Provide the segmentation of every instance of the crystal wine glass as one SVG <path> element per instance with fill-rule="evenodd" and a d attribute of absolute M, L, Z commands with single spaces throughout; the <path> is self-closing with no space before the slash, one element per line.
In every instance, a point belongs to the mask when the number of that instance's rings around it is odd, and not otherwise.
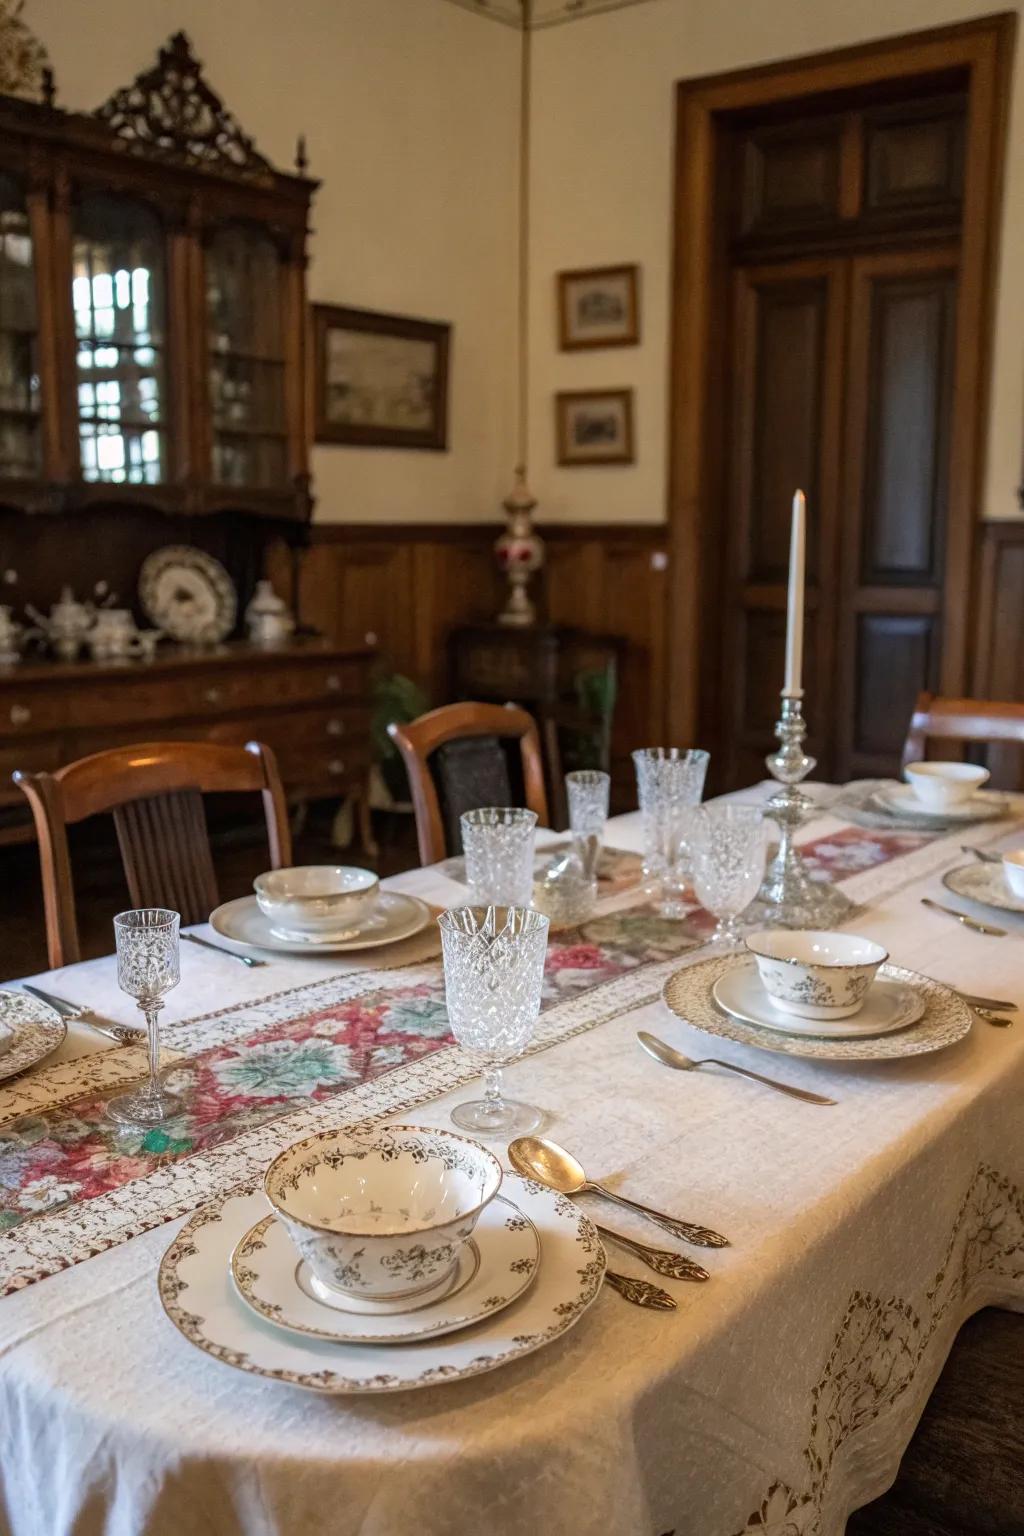
<path fill-rule="evenodd" d="M 460 819 L 466 876 L 473 902 L 483 906 L 492 905 L 529 907 L 533 884 L 534 840 L 537 817 L 533 811 L 512 807 L 484 807 L 463 814 Z"/>
<path fill-rule="evenodd" d="M 164 1087 L 159 1078 L 159 1042 L 157 1018 L 166 994 L 178 985 L 180 978 L 179 913 L 165 909 L 146 908 L 122 912 L 114 920 L 117 955 L 118 982 L 122 991 L 136 1000 L 145 1018 L 148 1037 L 149 1061 L 149 1079 L 138 1089 L 108 1101 L 108 1112 L 114 1120 L 127 1124 L 152 1125 L 161 1123 L 179 1112 L 182 1100 Z"/>
<path fill-rule="evenodd" d="M 632 753 L 637 776 L 639 803 L 644 825 L 644 878 L 652 892 L 660 897 L 660 915 L 671 919 L 682 919 L 686 914 L 687 846 L 695 808 L 700 802 L 710 754 L 702 749 L 641 748 Z"/>
<path fill-rule="evenodd" d="M 488 1135 L 516 1136 L 536 1130 L 544 1117 L 536 1107 L 503 1097 L 500 1070 L 524 1051 L 532 1036 L 539 1012 L 549 925 L 547 916 L 525 908 L 488 906 L 448 910 L 438 919 L 441 932 L 448 1015 L 456 1040 L 482 1067 L 485 1097 L 456 1106 L 451 1120 L 462 1129 Z"/>
<path fill-rule="evenodd" d="M 739 917 L 756 897 L 764 874 L 766 847 L 763 813 L 760 807 L 731 803 L 719 803 L 700 807 L 696 813 L 692 836 L 692 869 L 695 892 L 702 905 L 718 920 L 710 942 L 714 945 L 725 946 L 737 943 L 741 936 Z"/>

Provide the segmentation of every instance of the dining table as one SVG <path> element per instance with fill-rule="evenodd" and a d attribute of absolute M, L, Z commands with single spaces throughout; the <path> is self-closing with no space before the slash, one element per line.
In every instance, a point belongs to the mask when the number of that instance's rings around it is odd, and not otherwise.
<path fill-rule="evenodd" d="M 729 1246 L 688 1251 L 711 1275 L 704 1284 L 665 1280 L 676 1310 L 646 1311 L 605 1286 L 575 1328 L 545 1348 L 481 1376 L 392 1394 L 332 1397 L 259 1376 L 193 1348 L 164 1314 L 156 1280 L 161 1257 L 190 1215 L 226 1190 L 256 1188 L 275 1154 L 315 1131 L 392 1122 L 442 1128 L 479 1071 L 450 1037 L 436 924 L 387 951 L 326 957 L 274 953 L 251 969 L 214 950 L 182 944 L 181 980 L 160 1017 L 164 1062 L 188 1089 L 185 1115 L 127 1140 L 103 1117 L 105 1098 L 145 1072 L 145 1052 L 72 1021 L 61 1049 L 32 1071 L 0 1085 L 0 1530 L 12 1536 L 580 1536 L 840 1536 L 851 1512 L 887 1489 L 964 1319 L 987 1305 L 1024 1311 L 1024 1010 L 1005 1028 L 976 1013 L 968 1034 L 947 1048 L 888 1060 L 807 1058 L 707 1034 L 668 1009 L 661 993 L 671 975 L 707 960 L 708 914 L 662 918 L 639 882 L 640 815 L 610 819 L 604 841 L 614 871 L 587 921 L 551 933 L 542 1010 L 532 1044 L 506 1071 L 509 1092 L 543 1108 L 546 1133 L 612 1189 L 725 1234 Z M 957 832 L 860 825 L 818 785 L 815 814 L 797 837 L 817 877 L 836 880 L 855 905 L 844 927 L 882 942 L 893 962 L 958 990 L 1024 1004 L 1024 916 L 973 907 L 941 885 L 967 841 L 988 852 L 1024 842 L 1024 797 L 1008 801 L 1008 816 Z M 109 955 L 27 979 L 118 1024 L 140 1022 Z M 693 1058 L 718 1057 L 835 1100 L 832 1106 L 803 1102 L 718 1068 L 672 1072 L 639 1047 L 646 1030 Z M 457 864 L 409 871 L 384 883 L 444 908 L 468 901 Z M 636 1239 L 653 1237 L 646 1221 L 585 1193 L 580 1208 Z M 931 896 L 1006 930 L 987 936 L 922 903 Z M 630 1253 L 608 1249 L 616 1271 L 652 1278 Z"/>

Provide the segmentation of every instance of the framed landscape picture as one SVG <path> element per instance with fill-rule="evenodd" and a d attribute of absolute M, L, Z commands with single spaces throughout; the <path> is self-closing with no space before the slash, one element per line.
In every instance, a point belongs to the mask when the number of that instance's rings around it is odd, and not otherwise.
<path fill-rule="evenodd" d="M 450 328 L 448 324 L 336 306 L 314 305 L 314 409 L 316 442 L 352 445 L 443 450 L 447 447 L 447 398 Z"/>
<path fill-rule="evenodd" d="M 638 267 L 634 265 L 617 266 L 558 273 L 560 347 L 565 350 L 634 345 L 639 341 Z"/>
<path fill-rule="evenodd" d="M 589 466 L 630 464 L 634 462 L 633 439 L 633 390 L 624 388 L 565 392 L 556 394 L 556 439 L 558 464 L 565 466 Z"/>

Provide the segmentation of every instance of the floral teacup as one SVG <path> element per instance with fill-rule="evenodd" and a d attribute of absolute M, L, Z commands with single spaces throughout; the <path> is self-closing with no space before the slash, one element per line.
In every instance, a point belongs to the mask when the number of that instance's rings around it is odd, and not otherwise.
<path fill-rule="evenodd" d="M 762 984 L 773 1004 L 782 1010 L 806 1018 L 826 1020 L 847 1018 L 861 1010 L 878 968 L 889 958 L 882 945 L 865 937 L 840 932 L 764 930 L 747 936 L 746 946 L 755 957 Z"/>
<path fill-rule="evenodd" d="M 411 1299 L 443 1283 L 454 1270 L 463 1244 L 470 1238 L 480 1213 L 501 1187 L 502 1171 L 499 1161 L 481 1145 L 447 1131 L 390 1125 L 361 1138 L 350 1131 L 327 1131 L 308 1138 L 281 1152 L 266 1171 L 265 1192 L 314 1278 L 333 1291 L 365 1301 Z"/>

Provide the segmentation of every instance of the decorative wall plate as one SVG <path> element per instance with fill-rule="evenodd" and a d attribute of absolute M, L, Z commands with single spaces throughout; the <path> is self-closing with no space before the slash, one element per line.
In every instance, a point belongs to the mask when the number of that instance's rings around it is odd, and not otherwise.
<path fill-rule="evenodd" d="M 54 1009 L 28 994 L 14 990 L 2 990 L 0 994 L 0 1025 L 11 1031 L 12 1038 L 0 1055 L 0 1082 L 34 1066 L 59 1047 L 66 1036 L 66 1023 Z"/>
<path fill-rule="evenodd" d="M 433 1338 L 460 1330 L 509 1306 L 532 1282 L 539 1267 L 540 1241 L 534 1224 L 510 1200 L 498 1195 L 485 1208 L 469 1241 L 460 1249 L 460 1264 L 444 1296 L 425 1305 L 373 1314 L 352 1312 L 341 1298 L 323 1298 L 305 1261 L 301 1260 L 285 1228 L 271 1212 L 246 1233 L 231 1255 L 232 1277 L 243 1300 L 265 1319 L 287 1330 L 340 1342 L 390 1344 Z"/>
<path fill-rule="evenodd" d="M 886 977 L 883 969 L 869 990 L 863 1005 L 855 1015 L 831 1021 L 796 1016 L 775 1005 L 760 980 L 755 960 L 739 961 L 725 971 L 712 986 L 713 998 L 725 1011 L 739 1020 L 790 1035 L 835 1040 L 874 1037 L 901 1029 L 920 1018 L 925 1008 L 924 998 L 911 987 Z"/>
<path fill-rule="evenodd" d="M 223 904 L 214 910 L 209 919 L 211 926 L 219 936 L 241 950 L 248 951 L 256 949 L 274 952 L 320 956 L 382 947 L 408 938 L 420 932 L 432 919 L 431 909 L 421 899 L 402 893 L 382 890 L 373 918 L 347 939 L 326 941 L 289 939 L 279 936 L 259 908 L 255 896 L 241 897 Z"/>
<path fill-rule="evenodd" d="M 235 627 L 237 612 L 237 594 L 228 572 L 214 557 L 192 546 L 166 546 L 151 553 L 142 564 L 139 580 L 139 595 L 142 606 L 149 620 L 173 639 L 183 644 L 208 645 L 222 643 Z"/>
<path fill-rule="evenodd" d="M 921 1017 L 896 1033 L 866 1038 L 842 1039 L 786 1035 L 737 1019 L 716 1005 L 711 991 L 725 971 L 738 963 L 736 954 L 724 954 L 684 967 L 669 978 L 663 990 L 663 1000 L 675 1015 L 701 1032 L 772 1052 L 828 1060 L 880 1060 L 911 1056 L 941 1049 L 968 1035 L 972 1025 L 972 1012 L 957 992 L 933 979 L 890 963 L 880 968 L 879 976 L 904 983 L 922 995 L 926 1006 Z"/>
<path fill-rule="evenodd" d="M 574 1327 L 600 1292 L 605 1270 L 605 1254 L 595 1228 L 569 1199 L 515 1175 L 506 1175 L 505 1187 L 516 1205 L 538 1230 L 543 1260 L 535 1282 L 508 1307 L 465 1331 L 434 1340 L 386 1346 L 329 1342 L 269 1327 L 237 1296 L 227 1260 L 238 1242 L 268 1211 L 262 1190 L 220 1196 L 188 1219 L 162 1259 L 158 1276 L 159 1296 L 168 1318 L 190 1343 L 215 1359 L 244 1372 L 327 1394 L 386 1393 L 431 1386 L 480 1375 L 544 1347 Z"/>
<path fill-rule="evenodd" d="M 1024 900 L 1010 892 L 1001 864 L 977 862 L 952 869 L 943 876 L 943 884 L 954 893 L 993 908 L 1010 912 L 1024 914 Z"/>

